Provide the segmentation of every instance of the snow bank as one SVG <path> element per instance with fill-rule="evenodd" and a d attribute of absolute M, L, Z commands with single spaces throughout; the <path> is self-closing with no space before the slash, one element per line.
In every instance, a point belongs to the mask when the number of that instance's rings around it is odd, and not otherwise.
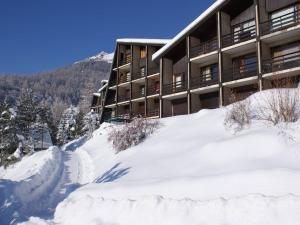
<path fill-rule="evenodd" d="M 41 207 L 48 198 L 48 192 L 55 184 L 55 182 L 60 175 L 61 171 L 61 165 L 62 161 L 61 157 L 61 153 L 58 148 L 52 147 L 45 151 L 38 152 L 30 156 L 26 156 L 19 162 L 5 170 L 3 168 L 1 172 L 0 189 L 0 206 L 1 204 L 0 213 L 0 224 L 7 224 L 12 221 L 20 221 L 31 215 L 38 214 L 43 208 Z"/>
<path fill-rule="evenodd" d="M 167 199 L 161 196 L 143 197 L 133 200 L 126 199 L 117 201 L 112 199 L 104 199 L 100 197 L 95 198 L 87 195 L 75 200 L 68 200 L 59 206 L 56 216 L 55 223 L 66 225 L 82 224 L 97 225 L 156 225 L 160 224 L 169 225 L 194 225 L 205 224 L 222 225 L 226 224 L 235 225 L 274 225 L 291 224 L 295 225 L 300 224 L 300 197 L 291 195 L 278 197 L 274 197 L 259 195 L 251 195 L 229 199 L 220 198 L 208 201 L 199 201 L 188 199 L 177 200 L 175 199 Z M 60 210 L 65 207 L 65 210 Z"/>
<path fill-rule="evenodd" d="M 225 109 L 203 110 L 198 113 L 190 115 L 161 119 L 162 127 L 154 134 L 138 145 L 116 155 L 107 139 L 107 134 L 110 125 L 105 124 L 95 132 L 93 138 L 81 146 L 77 151 L 87 152 L 94 167 L 94 177 L 93 182 L 78 189 L 74 192 L 57 207 L 54 218 L 54 223 L 66 225 L 71 224 L 135 225 L 170 224 L 174 225 L 215 224 L 243 225 L 280 224 L 300 224 L 300 122 L 288 125 L 288 130 L 267 125 L 259 121 L 254 121 L 250 128 L 234 134 L 224 127 Z"/>

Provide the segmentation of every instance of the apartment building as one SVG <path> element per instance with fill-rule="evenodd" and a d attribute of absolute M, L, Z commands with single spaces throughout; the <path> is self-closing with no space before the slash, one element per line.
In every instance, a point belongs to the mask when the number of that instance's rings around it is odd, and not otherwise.
<path fill-rule="evenodd" d="M 159 61 L 161 66 L 160 77 L 161 82 L 160 93 L 162 99 L 160 103 L 160 117 L 165 117 L 193 113 L 203 109 L 210 109 L 229 104 L 232 91 L 241 99 L 242 99 L 257 91 L 272 87 L 274 80 L 292 76 L 298 82 L 300 75 L 300 2 L 293 0 L 220 0 L 215 3 L 166 45 L 153 55 L 153 61 Z"/>
<path fill-rule="evenodd" d="M 160 67 L 159 62 L 152 61 L 152 55 L 156 52 L 170 40 L 150 39 L 118 39 L 117 43 L 106 95 L 105 106 L 102 116 L 102 121 L 124 120 L 139 116 L 145 117 L 158 118 L 159 116 L 159 100 L 160 84 L 159 75 Z"/>
<path fill-rule="evenodd" d="M 100 115 L 101 115 L 102 112 L 104 107 L 105 97 L 108 84 L 108 80 L 102 80 L 101 83 L 101 88 L 95 93 L 93 93 L 91 105 L 91 110 L 92 110 Z"/>
<path fill-rule="evenodd" d="M 272 87 L 274 81 L 279 79 L 292 78 L 298 83 L 300 75 L 300 0 L 218 0 L 195 20 L 161 48 L 153 52 L 152 61 L 147 54 L 148 61 L 160 68 L 156 78 L 159 85 L 153 102 L 148 104 L 149 113 L 153 109 L 159 111 L 159 117 L 164 117 L 194 113 L 202 109 L 212 109 L 229 104 L 232 92 L 240 99 L 245 98 L 255 92 Z M 129 78 L 130 82 L 111 86 L 110 91 L 120 89 L 117 94 L 121 99 L 114 99 L 119 102 L 109 105 L 115 108 L 117 104 L 120 108 L 117 113 L 138 112 L 146 112 L 142 116 L 147 116 L 148 111 L 144 110 L 142 102 L 147 103 L 148 99 L 132 101 L 138 97 L 133 94 L 139 87 L 138 82 L 134 82 Z M 118 64 L 112 77 L 117 77 L 124 68 L 131 69 L 130 75 L 134 75 L 134 66 Z M 127 50 L 134 55 L 134 47 L 119 45 L 117 52 Z M 151 86 L 146 85 L 142 82 L 146 96 L 151 92 Z M 129 107 L 122 103 L 128 101 Z M 130 91 L 126 92 L 126 84 Z"/>

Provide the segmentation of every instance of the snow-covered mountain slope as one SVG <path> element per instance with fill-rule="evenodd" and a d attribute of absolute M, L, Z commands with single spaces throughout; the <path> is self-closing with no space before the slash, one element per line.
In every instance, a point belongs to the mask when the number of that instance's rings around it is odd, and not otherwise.
<path fill-rule="evenodd" d="M 280 225 L 284 224 L 300 225 L 300 121 L 289 125 L 287 129 L 277 128 L 255 120 L 249 128 L 235 134 L 224 127 L 224 120 L 226 109 L 222 109 L 206 110 L 190 115 L 161 119 L 161 127 L 151 136 L 139 145 L 115 155 L 111 145 L 107 140 L 107 135 L 110 128 L 108 124 L 104 124 L 94 134 L 93 138 L 83 143 L 82 139 L 71 143 L 62 150 L 69 155 L 64 158 L 65 164 L 72 165 L 71 170 L 76 172 L 64 175 L 69 179 L 59 179 L 62 187 L 65 182 L 72 186 L 78 185 L 65 195 L 63 200 L 56 208 L 53 218 L 32 218 L 22 224 L 99 225 L 212 225 Z M 78 160 L 72 161 L 74 154 L 78 156 Z M 57 193 L 56 190 L 48 193 Z"/>
<path fill-rule="evenodd" d="M 109 63 L 112 63 L 114 55 L 114 53 L 107 53 L 103 51 L 101 52 L 100 53 L 96 55 L 85 59 L 77 62 L 75 62 L 75 64 L 83 62 L 96 61 L 101 61 Z"/>

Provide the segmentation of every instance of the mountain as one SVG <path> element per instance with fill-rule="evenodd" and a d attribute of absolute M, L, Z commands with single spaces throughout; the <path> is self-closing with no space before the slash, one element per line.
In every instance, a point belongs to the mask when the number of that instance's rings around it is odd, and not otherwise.
<path fill-rule="evenodd" d="M 85 59 L 77 62 L 75 62 L 75 64 L 83 62 L 91 62 L 89 61 L 96 62 L 103 62 L 112 63 L 114 55 L 114 53 L 107 53 L 103 51 L 101 52 L 100 53 L 96 55 Z"/>
<path fill-rule="evenodd" d="M 40 103 L 50 107 L 55 116 L 58 120 L 62 112 L 62 111 L 70 105 L 79 106 L 86 110 L 89 106 L 92 93 L 99 89 L 102 79 L 106 79 L 108 78 L 111 65 L 111 60 L 112 54 L 102 52 L 97 55 L 70 65 L 52 71 L 35 74 L 28 76 L 6 75 L 0 76 L 0 101 L 8 97 L 14 102 L 22 93 L 25 89 L 32 88 Z"/>

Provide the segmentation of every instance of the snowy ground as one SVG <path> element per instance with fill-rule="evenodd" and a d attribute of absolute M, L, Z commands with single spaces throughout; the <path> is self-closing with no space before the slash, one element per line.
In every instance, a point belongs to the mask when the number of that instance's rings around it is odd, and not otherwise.
<path fill-rule="evenodd" d="M 287 130 L 272 127 L 260 122 L 253 123 L 250 128 L 234 135 L 224 127 L 225 109 L 204 110 L 192 115 L 161 119 L 162 127 L 144 142 L 116 155 L 107 141 L 108 124 L 104 124 L 94 135 L 92 139 L 85 142 L 83 139 L 72 142 L 63 149 L 38 153 L 25 159 L 14 167 L 0 173 L 5 180 L 0 180 L 0 224 L 5 224 L 14 216 L 25 224 L 98 225 L 269 225 L 300 225 L 300 122 L 290 125 Z M 37 162 L 33 167 L 28 162 Z"/>

